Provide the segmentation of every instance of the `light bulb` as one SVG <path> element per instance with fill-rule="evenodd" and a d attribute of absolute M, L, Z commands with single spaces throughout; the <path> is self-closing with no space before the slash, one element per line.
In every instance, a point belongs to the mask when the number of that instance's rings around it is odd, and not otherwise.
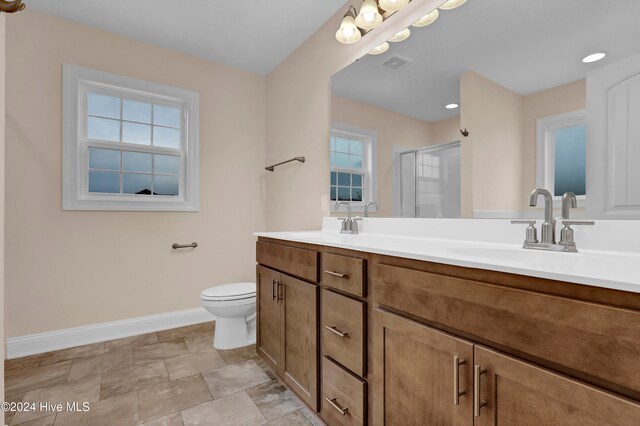
<path fill-rule="evenodd" d="M 399 10 L 406 6 L 408 4 L 409 0 L 380 0 L 379 2 L 380 8 L 388 12 L 394 12 Z"/>
<path fill-rule="evenodd" d="M 591 63 L 596 62 L 604 58 L 607 55 L 604 53 L 595 53 L 589 55 L 582 59 L 583 64 L 584 63 Z"/>
<path fill-rule="evenodd" d="M 378 55 L 386 52 L 389 48 L 389 44 L 386 42 L 385 42 L 373 49 L 368 53 L 371 55 Z"/>
<path fill-rule="evenodd" d="M 442 10 L 450 10 L 454 9 L 463 5 L 468 0 L 449 0 L 443 4 L 438 7 Z"/>
<path fill-rule="evenodd" d="M 357 26 L 361 28 L 366 30 L 370 30 L 378 26 L 384 20 L 378 9 L 378 5 L 376 0 L 364 0 L 358 14 L 355 18 L 355 22 Z"/>
<path fill-rule="evenodd" d="M 355 43 L 361 38 L 361 34 L 356 25 L 354 17 L 354 13 L 349 10 L 344 16 L 340 27 L 336 33 L 336 38 L 340 43 L 347 44 Z"/>
<path fill-rule="evenodd" d="M 436 20 L 439 16 L 439 11 L 436 9 L 414 22 L 413 25 L 415 27 L 424 27 L 429 25 L 436 21 Z"/>
<path fill-rule="evenodd" d="M 390 42 L 400 42 L 407 39 L 410 35 L 410 31 L 407 27 L 405 29 L 399 32 L 388 40 Z"/>

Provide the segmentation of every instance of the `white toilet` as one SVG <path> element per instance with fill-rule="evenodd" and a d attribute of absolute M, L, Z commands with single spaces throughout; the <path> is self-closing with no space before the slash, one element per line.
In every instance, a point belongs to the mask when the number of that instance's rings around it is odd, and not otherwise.
<path fill-rule="evenodd" d="M 256 343 L 256 283 L 246 282 L 229 284 L 208 288 L 201 293 L 201 299 L 203 307 L 215 316 L 216 322 L 213 345 L 217 349 L 232 349 Z"/>

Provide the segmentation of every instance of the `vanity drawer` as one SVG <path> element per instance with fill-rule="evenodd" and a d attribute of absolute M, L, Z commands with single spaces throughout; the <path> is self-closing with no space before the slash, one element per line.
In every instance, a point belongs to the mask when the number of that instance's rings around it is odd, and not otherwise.
<path fill-rule="evenodd" d="M 287 273 L 291 275 L 303 278 L 310 281 L 319 282 L 318 273 L 319 253 L 315 251 L 258 241 L 256 249 L 256 258 L 258 263 Z"/>
<path fill-rule="evenodd" d="M 325 289 L 322 289 L 322 319 L 321 326 L 323 354 L 332 358 L 360 376 L 365 376 L 365 314 L 365 303 L 350 298 Z"/>
<path fill-rule="evenodd" d="M 366 261 L 358 258 L 346 256 L 324 253 L 323 256 L 323 268 L 322 281 L 324 285 L 359 296 L 364 297 L 366 280 L 365 277 L 365 271 Z"/>
<path fill-rule="evenodd" d="M 324 420 L 330 425 L 362 425 L 365 423 L 366 411 L 366 382 L 356 377 L 324 356 L 322 366 L 322 403 L 321 414 Z"/>
<path fill-rule="evenodd" d="M 640 364 L 637 360 L 640 353 L 640 311 L 636 311 L 529 291 L 382 264 L 374 264 L 372 293 L 375 304 L 390 307 L 447 327 L 552 363 L 580 374 L 580 378 L 588 376 L 620 385 L 635 391 L 640 391 Z"/>

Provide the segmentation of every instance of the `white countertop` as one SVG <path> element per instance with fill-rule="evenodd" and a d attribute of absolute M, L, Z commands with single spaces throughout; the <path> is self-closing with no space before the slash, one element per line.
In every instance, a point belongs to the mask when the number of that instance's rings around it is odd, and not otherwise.
<path fill-rule="evenodd" d="M 325 218 L 322 231 L 300 232 L 256 232 L 255 236 L 327 246 L 459 266 L 517 274 L 640 293 L 640 249 L 635 242 L 629 243 L 629 239 L 638 237 L 639 221 L 599 221 L 594 228 L 586 232 L 576 229 L 576 240 L 579 253 L 549 252 L 523 249 L 524 226 L 511 225 L 508 220 L 420 219 L 367 219 L 361 223 L 361 233 L 357 235 L 339 234 L 336 218 Z M 619 245 L 613 244 L 596 231 L 598 226 L 612 238 L 617 237 L 625 239 Z M 624 247 L 626 251 L 606 250 L 616 246 Z M 601 250 L 593 250 L 594 243 L 605 247 Z M 462 238 L 471 235 L 473 240 Z M 447 227 L 452 228 L 452 232 L 446 232 Z"/>

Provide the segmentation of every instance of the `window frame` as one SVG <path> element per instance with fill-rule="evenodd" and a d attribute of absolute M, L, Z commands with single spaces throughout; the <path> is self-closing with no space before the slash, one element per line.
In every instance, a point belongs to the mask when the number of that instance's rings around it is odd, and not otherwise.
<path fill-rule="evenodd" d="M 363 194 L 362 201 L 349 201 L 352 211 L 357 212 L 364 212 L 365 205 L 369 202 L 377 201 L 376 156 L 376 141 L 377 135 L 375 131 L 344 124 L 340 123 L 332 123 L 330 130 L 330 137 L 337 136 L 345 136 L 351 138 L 358 139 L 363 141 L 363 169 L 359 170 L 348 168 L 342 168 L 334 167 L 330 165 L 329 172 L 335 172 L 354 173 L 363 172 L 363 184 L 362 188 Z M 329 197 L 331 211 L 335 211 L 335 205 L 339 200 L 331 200 L 330 194 L 331 184 L 329 179 Z"/>
<path fill-rule="evenodd" d="M 545 117 L 537 119 L 536 124 L 536 184 L 538 188 L 544 188 L 549 190 L 553 196 L 553 204 L 554 208 L 560 208 L 562 205 L 562 197 L 553 195 L 555 191 L 555 139 L 554 135 L 556 130 L 567 127 L 572 127 L 582 124 L 587 124 L 587 109 L 580 109 L 564 113 Z M 586 207 L 587 194 L 576 196 L 579 208 Z"/>
<path fill-rule="evenodd" d="M 197 92 L 68 64 L 63 64 L 63 210 L 134 211 L 199 211 L 199 96 Z M 112 142 L 89 139 L 86 132 L 87 112 L 87 93 L 105 94 L 135 101 L 176 106 L 180 105 L 182 109 L 181 126 L 181 145 L 178 149 L 121 142 Z M 88 159 L 89 147 L 156 154 L 180 155 L 179 196 L 94 193 L 89 192 L 88 183 L 89 168 Z"/>

